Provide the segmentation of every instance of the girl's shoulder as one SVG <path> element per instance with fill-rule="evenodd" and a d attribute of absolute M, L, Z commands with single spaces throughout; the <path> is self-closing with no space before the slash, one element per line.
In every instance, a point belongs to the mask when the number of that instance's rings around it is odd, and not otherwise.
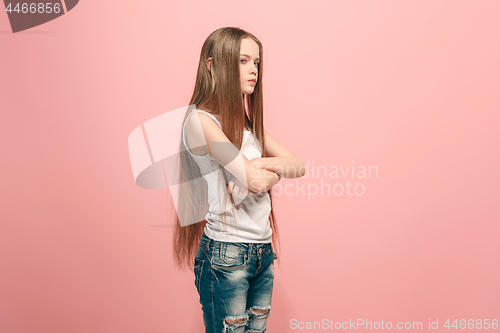
<path fill-rule="evenodd" d="M 192 113 L 198 112 L 198 113 L 203 115 L 205 114 L 214 120 L 220 126 L 221 126 L 219 117 L 218 116 L 218 115 L 213 114 L 207 111 L 202 110 L 198 109 L 195 109 Z"/>
<path fill-rule="evenodd" d="M 220 120 L 219 115 L 211 113 L 207 111 L 198 109 L 196 109 L 191 113 L 198 112 L 202 115 L 207 115 L 207 117 L 203 116 L 201 117 L 207 120 L 209 116 L 211 118 L 220 126 L 218 127 L 222 127 L 221 124 Z M 246 124 L 244 131 L 247 132 L 253 133 L 253 131 L 249 124 Z"/>

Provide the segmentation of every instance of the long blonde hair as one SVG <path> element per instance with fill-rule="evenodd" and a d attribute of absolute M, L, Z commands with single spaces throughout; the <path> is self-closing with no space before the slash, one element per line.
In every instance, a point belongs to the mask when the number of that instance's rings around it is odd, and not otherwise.
<path fill-rule="evenodd" d="M 185 119 L 194 108 L 206 111 L 216 116 L 221 124 L 222 130 L 229 140 L 238 147 L 242 146 L 243 134 L 245 127 L 249 127 L 261 145 L 262 157 L 266 157 L 263 122 L 263 102 L 262 89 L 263 63 L 262 44 L 255 36 L 241 29 L 233 27 L 225 27 L 216 30 L 209 35 L 202 47 L 194 91 L 189 104 Z M 179 186 L 179 203 L 175 220 L 174 240 L 173 245 L 175 263 L 180 268 L 189 267 L 192 271 L 199 240 L 206 222 L 203 212 L 207 211 L 207 185 L 202 176 L 199 168 L 192 156 L 186 152 L 181 138 L 180 173 L 180 182 L 185 186 Z M 246 114 L 244 95 L 241 90 L 239 62 L 241 39 L 250 38 L 258 44 L 260 61 L 258 73 L 258 79 L 251 95 L 246 95 L 247 99 L 248 118 Z M 272 201 L 272 191 L 268 190 L 271 202 L 270 223 L 272 231 L 272 240 L 275 252 L 278 253 L 279 243 L 279 236 Z M 179 220 L 179 214 L 183 221 L 203 221 L 182 226 Z M 227 195 L 227 185 L 223 184 L 226 188 L 223 207 L 225 207 Z M 208 58 L 212 58 L 209 70 L 206 62 Z M 223 226 L 225 223 L 225 215 L 222 214 Z M 221 172 L 227 182 L 225 172 Z M 231 196 L 231 203 L 235 204 Z"/>

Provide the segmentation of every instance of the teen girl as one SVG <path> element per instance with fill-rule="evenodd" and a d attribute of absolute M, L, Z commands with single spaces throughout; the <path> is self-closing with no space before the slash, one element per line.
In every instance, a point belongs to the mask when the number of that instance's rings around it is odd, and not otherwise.
<path fill-rule="evenodd" d="M 195 285 L 200 296 L 206 333 L 235 332 L 265 332 L 267 319 L 270 314 L 274 275 L 274 261 L 277 257 L 271 244 L 278 242 L 278 231 L 272 206 L 271 189 L 282 177 L 293 178 L 304 176 L 304 164 L 290 151 L 265 131 L 263 125 L 263 108 L 262 85 L 263 55 L 261 42 L 253 35 L 241 29 L 227 27 L 216 30 L 207 38 L 202 47 L 195 87 L 183 125 L 181 145 L 181 161 L 178 214 L 174 238 L 174 256 L 179 267 L 186 265 L 194 269 Z"/>

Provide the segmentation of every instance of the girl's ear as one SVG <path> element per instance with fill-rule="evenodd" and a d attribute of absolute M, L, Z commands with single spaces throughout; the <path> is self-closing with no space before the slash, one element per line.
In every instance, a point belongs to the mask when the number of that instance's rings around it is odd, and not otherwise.
<path fill-rule="evenodd" d="M 210 67 L 212 58 L 208 58 L 206 62 L 207 67 L 210 72 Z"/>

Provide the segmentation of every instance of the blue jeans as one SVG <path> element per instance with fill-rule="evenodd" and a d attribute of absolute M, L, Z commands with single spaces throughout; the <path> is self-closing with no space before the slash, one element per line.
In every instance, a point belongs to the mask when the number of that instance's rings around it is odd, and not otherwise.
<path fill-rule="evenodd" d="M 195 258 L 195 264 L 194 269 L 196 286 L 202 307 L 204 324 L 206 333 L 213 333 L 230 332 L 234 333 L 253 332 L 266 332 L 267 319 L 270 314 L 274 275 L 274 261 L 277 257 L 273 250 L 271 243 L 233 243 L 216 241 L 208 237 L 203 233 L 200 240 Z"/>

